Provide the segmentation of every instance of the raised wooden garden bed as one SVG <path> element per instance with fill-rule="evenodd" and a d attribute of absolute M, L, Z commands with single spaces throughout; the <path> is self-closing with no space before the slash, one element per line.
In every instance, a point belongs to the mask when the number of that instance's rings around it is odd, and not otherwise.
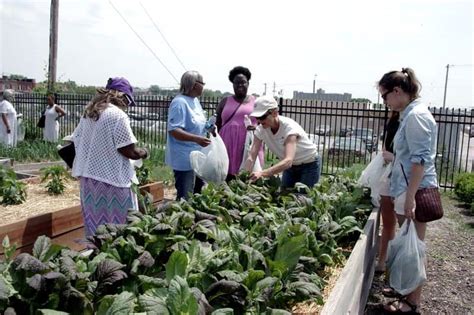
<path fill-rule="evenodd" d="M 325 303 L 321 314 L 325 314 L 329 315 L 336 314 L 363 314 L 373 279 L 375 264 L 375 256 L 378 250 L 379 232 L 379 222 L 380 218 L 378 209 L 376 208 L 371 213 L 364 227 L 364 231 L 360 236 L 353 249 L 351 254 L 328 299 Z"/>
<path fill-rule="evenodd" d="M 11 244 L 16 244 L 17 248 L 17 253 L 30 251 L 33 244 L 38 236 L 45 235 L 51 238 L 53 242 L 59 244 L 78 250 L 84 247 L 76 241 L 84 238 L 83 220 L 77 186 L 70 194 L 71 201 L 77 205 L 55 210 L 54 208 L 55 198 L 59 200 L 57 203 L 61 204 L 63 197 L 61 196 L 53 197 L 43 192 L 44 188 L 38 187 L 40 197 L 29 196 L 34 200 L 32 205 L 28 201 L 22 205 L 14 206 L 16 211 L 22 212 L 22 209 L 30 213 L 30 208 L 35 208 L 35 201 L 49 204 L 49 209 L 41 209 L 40 213 L 5 224 L 0 226 L 0 242 L 8 234 Z M 164 199 L 164 188 L 161 182 L 145 185 L 144 190 L 150 193 L 153 197 L 153 202 L 157 203 Z M 30 185 L 30 193 L 34 192 L 33 185 L 39 185 L 39 178 L 32 178 L 24 180 Z M 3 250 L 0 246 L 0 255 L 3 254 Z M 50 200 L 45 201 L 44 198 L 50 198 Z M 73 182 L 76 186 L 78 182 Z"/>
<path fill-rule="evenodd" d="M 154 182 L 142 186 L 141 185 L 140 190 L 142 194 L 147 193 L 149 193 L 152 197 L 152 203 L 156 203 L 163 200 L 164 198 L 164 186 L 162 182 Z"/>

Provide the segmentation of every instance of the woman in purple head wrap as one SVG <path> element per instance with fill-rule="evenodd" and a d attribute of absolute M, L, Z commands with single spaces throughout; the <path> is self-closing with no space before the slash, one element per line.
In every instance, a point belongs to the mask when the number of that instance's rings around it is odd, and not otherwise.
<path fill-rule="evenodd" d="M 125 78 L 110 78 L 105 89 L 98 89 L 97 94 L 87 106 L 84 114 L 74 132 L 73 137 L 76 153 L 72 171 L 72 175 L 80 179 L 80 191 L 81 205 L 84 218 L 86 236 L 94 235 L 98 226 L 108 223 L 125 224 L 128 209 L 137 209 L 136 197 L 131 188 L 132 182 L 137 182 L 135 172 L 130 160 L 136 160 L 145 158 L 149 155 L 145 149 L 136 147 L 137 140 L 131 129 L 129 118 L 124 111 L 129 105 L 134 105 L 133 88 Z"/>

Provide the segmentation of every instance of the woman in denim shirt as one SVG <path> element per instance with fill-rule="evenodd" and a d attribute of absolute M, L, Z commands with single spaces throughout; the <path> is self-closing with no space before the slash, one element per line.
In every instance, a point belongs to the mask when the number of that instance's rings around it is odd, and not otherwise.
<path fill-rule="evenodd" d="M 437 129 L 436 123 L 428 108 L 419 98 L 419 93 L 421 85 L 412 69 L 406 67 L 400 71 L 393 71 L 386 73 L 378 83 L 379 91 L 384 101 L 392 110 L 400 111 L 400 125 L 394 139 L 394 148 L 395 158 L 393 165 L 390 186 L 390 194 L 395 200 L 395 210 L 400 225 L 406 219 L 414 220 L 418 236 L 423 241 L 425 237 L 426 223 L 417 222 L 415 218 L 415 195 L 418 189 L 438 186 L 434 162 L 436 153 Z M 402 299 L 385 305 L 385 311 L 399 314 L 418 314 L 417 309 L 420 302 L 422 285 Z M 390 291 L 384 291 L 383 294 L 390 293 Z"/>

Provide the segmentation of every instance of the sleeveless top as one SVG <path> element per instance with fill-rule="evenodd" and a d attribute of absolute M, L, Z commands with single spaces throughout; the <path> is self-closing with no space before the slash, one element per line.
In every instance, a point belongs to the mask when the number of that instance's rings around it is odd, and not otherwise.
<path fill-rule="evenodd" d="M 223 108 L 221 116 L 222 120 L 222 126 L 219 133 L 226 147 L 229 159 L 229 167 L 228 174 L 233 175 L 237 175 L 242 162 L 247 131 L 244 122 L 244 115 L 250 115 L 254 108 L 255 96 L 248 96 L 248 102 L 241 104 L 232 96 L 226 97 L 226 102 Z M 263 162 L 263 151 L 259 152 L 260 161 Z M 252 123 L 256 125 L 256 119 L 251 116 Z M 229 121 L 230 116 L 235 112 L 235 113 Z M 238 106 L 239 108 L 235 111 Z"/>

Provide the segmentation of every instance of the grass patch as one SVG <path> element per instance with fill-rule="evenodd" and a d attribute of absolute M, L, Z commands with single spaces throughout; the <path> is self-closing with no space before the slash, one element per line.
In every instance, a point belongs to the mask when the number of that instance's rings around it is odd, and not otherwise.
<path fill-rule="evenodd" d="M 457 199 L 452 191 L 441 192 L 443 206 L 444 208 L 446 217 L 451 220 L 455 223 L 457 229 L 462 232 L 474 233 L 474 218 L 471 214 L 469 207 Z M 452 211 L 445 211 L 449 208 Z"/>
<path fill-rule="evenodd" d="M 18 143 L 17 147 L 7 147 L 0 144 L 0 156 L 5 157 L 12 159 L 16 162 L 22 163 L 29 162 L 35 162 L 54 161 L 61 160 L 57 152 L 57 143 L 52 143 L 41 140 L 29 140 Z"/>

